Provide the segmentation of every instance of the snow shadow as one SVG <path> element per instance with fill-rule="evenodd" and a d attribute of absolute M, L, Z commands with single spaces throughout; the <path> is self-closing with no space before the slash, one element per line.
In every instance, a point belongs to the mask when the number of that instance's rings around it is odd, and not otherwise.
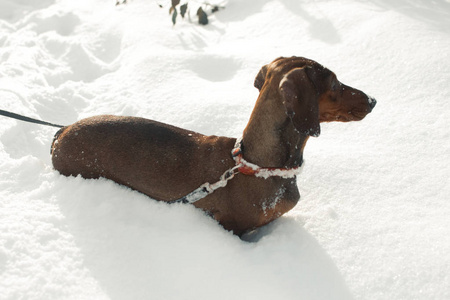
<path fill-rule="evenodd" d="M 0 19 L 6 20 L 13 23 L 19 19 L 25 14 L 47 7 L 55 3 L 55 0 L 42 0 L 38 1 L 32 0 L 23 0 L 19 1 L 11 0 L 4 1 L 0 1 Z"/>
<path fill-rule="evenodd" d="M 371 0 L 370 2 L 385 10 L 394 10 L 409 17 L 422 21 L 437 28 L 441 31 L 448 33 L 448 29 L 450 26 L 450 2 L 443 0 L 436 0 L 432 1 L 426 0 L 398 0 L 394 1 L 388 0 Z"/>
<path fill-rule="evenodd" d="M 265 259 L 271 259 L 268 253 L 272 253 L 274 263 L 292 270 L 293 284 L 301 291 L 309 293 L 301 295 L 303 299 L 354 299 L 341 273 L 333 260 L 313 235 L 308 232 L 298 221 L 288 217 L 282 217 L 269 224 L 243 236 L 243 240 L 255 245 L 256 249 L 264 251 Z"/>
<path fill-rule="evenodd" d="M 297 222 L 286 217 L 264 228 L 244 241 L 226 231 L 212 219 L 199 210 L 187 205 L 170 205 L 152 200 L 145 196 L 106 180 L 89 180 L 61 177 L 55 189 L 56 200 L 65 218 L 65 225 L 83 256 L 83 264 L 110 299 L 179 299 L 180 294 L 185 299 L 201 299 L 205 298 L 224 299 L 298 299 L 299 295 L 304 299 L 349 299 L 353 298 L 333 261 L 317 241 Z"/>
<path fill-rule="evenodd" d="M 336 44 L 341 42 L 341 38 L 337 30 L 333 24 L 322 12 L 318 10 L 313 14 L 304 9 L 302 5 L 301 1 L 293 0 L 279 0 L 288 10 L 301 17 L 309 23 L 308 31 L 311 38 L 318 39 L 325 43 L 330 44 Z"/>
<path fill-rule="evenodd" d="M 313 13 L 305 9 L 303 1 L 293 0 L 278 0 L 282 5 L 291 12 L 305 20 L 309 23 L 308 31 L 311 38 L 318 39 L 327 44 L 336 44 L 340 42 L 341 38 L 337 30 L 331 21 L 322 12 L 318 10 Z M 227 4 L 227 9 L 219 13 L 216 17 L 223 22 L 227 22 L 242 21 L 254 14 L 256 14 L 262 11 L 264 6 L 271 1 L 267 0 L 258 0 L 254 1 L 253 0 L 251 5 L 244 5 L 243 2 L 235 2 Z"/>

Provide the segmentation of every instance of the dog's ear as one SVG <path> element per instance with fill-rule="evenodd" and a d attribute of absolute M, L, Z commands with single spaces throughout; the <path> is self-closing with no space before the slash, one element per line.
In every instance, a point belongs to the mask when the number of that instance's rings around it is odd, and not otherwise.
<path fill-rule="evenodd" d="M 318 102 L 318 94 L 314 85 L 308 76 L 306 69 L 311 67 L 295 68 L 287 73 L 280 82 L 279 88 L 286 110 L 287 115 L 290 117 L 296 129 L 301 133 L 311 136 L 319 137 L 320 133 L 319 111 Z"/>
<path fill-rule="evenodd" d="M 267 65 L 264 65 L 260 70 L 256 77 L 254 82 L 254 86 L 260 91 L 263 86 L 265 82 L 267 70 Z"/>
<path fill-rule="evenodd" d="M 332 89 L 333 78 L 336 81 L 336 77 L 333 72 L 326 68 L 321 65 L 317 65 L 313 67 L 306 67 L 305 71 L 308 77 L 311 81 L 315 87 L 318 93 L 322 93 L 331 89 Z"/>

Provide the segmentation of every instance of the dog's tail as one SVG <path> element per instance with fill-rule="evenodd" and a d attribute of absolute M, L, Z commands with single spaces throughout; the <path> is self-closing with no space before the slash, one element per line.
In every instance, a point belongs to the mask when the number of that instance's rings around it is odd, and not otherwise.
<path fill-rule="evenodd" d="M 57 131 L 54 136 L 50 150 L 50 154 L 53 154 L 53 152 L 55 148 L 56 143 L 59 137 L 66 128 L 67 127 L 63 127 Z"/>
<path fill-rule="evenodd" d="M 21 115 L 10 112 L 4 110 L 0 110 L 0 115 L 1 115 L 12 118 L 27 122 L 35 123 L 37 124 L 55 127 L 60 128 L 64 127 L 64 126 L 51 123 L 35 119 L 31 118 Z"/>

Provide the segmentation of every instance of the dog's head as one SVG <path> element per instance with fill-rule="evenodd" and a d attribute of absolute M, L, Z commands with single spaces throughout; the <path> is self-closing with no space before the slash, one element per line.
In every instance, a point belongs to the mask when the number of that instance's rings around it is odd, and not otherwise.
<path fill-rule="evenodd" d="M 276 88 L 285 107 L 287 115 L 292 119 L 294 125 L 299 132 L 312 136 L 320 136 L 320 122 L 327 122 L 338 121 L 345 122 L 362 120 L 376 106 L 376 100 L 363 92 L 341 83 L 333 72 L 314 61 L 300 57 L 293 57 L 287 58 L 281 57 L 262 67 L 255 79 L 254 85 L 262 92 L 267 88 Z"/>

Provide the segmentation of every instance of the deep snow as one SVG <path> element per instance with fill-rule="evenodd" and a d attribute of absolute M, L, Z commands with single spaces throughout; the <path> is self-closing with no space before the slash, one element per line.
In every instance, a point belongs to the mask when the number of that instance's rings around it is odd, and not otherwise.
<path fill-rule="evenodd" d="M 302 200 L 290 213 L 242 240 L 223 229 L 213 220 L 188 205 L 166 205 L 108 181 L 64 177 L 52 170 L 49 151 L 55 129 L 0 117 L 0 299 L 450 299 L 450 188 L 449 179 L 450 131 L 447 116 L 450 111 L 450 2 L 446 0 L 372 0 L 360 1 L 228 0 L 225 9 L 210 17 L 210 25 L 204 27 L 180 19 L 174 28 L 165 9 L 160 9 L 155 1 L 135 0 L 116 8 L 113 1 L 89 0 L 0 0 L 0 108 L 56 123 L 69 124 L 84 117 L 100 114 L 143 116 L 204 133 L 238 137 L 245 126 L 258 94 L 252 83 L 260 67 L 279 56 L 297 55 L 313 59 L 332 69 L 341 81 L 377 97 L 378 105 L 362 122 L 323 124 L 321 137 L 310 139 L 305 151 L 306 164 L 298 180 Z"/>

